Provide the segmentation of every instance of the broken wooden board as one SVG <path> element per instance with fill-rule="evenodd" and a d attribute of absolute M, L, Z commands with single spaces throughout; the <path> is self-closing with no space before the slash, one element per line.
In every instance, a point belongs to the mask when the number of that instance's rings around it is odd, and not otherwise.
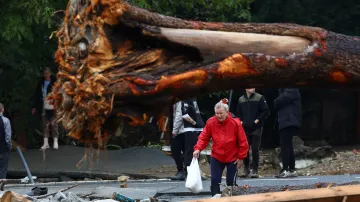
<path fill-rule="evenodd" d="M 202 199 L 188 202 L 360 202 L 360 185 L 351 185 L 349 186 L 342 186 L 326 188 L 314 189 L 299 190 L 293 191 L 273 192 L 258 194 L 239 196 L 225 197 L 217 199 Z"/>
<path fill-rule="evenodd" d="M 26 198 L 26 197 L 11 191 L 9 191 L 5 192 L 2 196 L 1 195 L 0 202 L 30 202 L 32 201 Z"/>

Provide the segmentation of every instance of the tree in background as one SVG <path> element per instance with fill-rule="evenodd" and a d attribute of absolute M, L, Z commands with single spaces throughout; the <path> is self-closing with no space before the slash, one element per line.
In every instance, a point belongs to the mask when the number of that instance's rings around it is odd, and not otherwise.
<path fill-rule="evenodd" d="M 311 26 L 317 26 L 336 32 L 348 35 L 360 35 L 360 25 L 358 22 L 360 15 L 360 2 L 352 0 L 333 1 L 319 0 L 256 0 L 251 6 L 251 17 L 253 22 L 258 22 L 271 23 L 275 22 L 286 23 L 294 23 Z"/>
<path fill-rule="evenodd" d="M 31 127 L 34 123 L 30 123 L 31 118 L 30 115 L 33 94 L 38 77 L 43 66 L 49 66 L 56 70 L 54 63 L 53 54 L 56 47 L 56 40 L 51 40 L 47 39 L 56 28 L 52 16 L 53 12 L 58 9 L 62 9 L 66 8 L 67 0 L 58 1 L 42 0 L 16 0 L 8 1 L 0 0 L 0 23 L 1 27 L 0 32 L 0 101 L 7 105 L 6 112 L 11 118 L 14 123 L 13 127 L 16 139 L 21 138 L 16 136 L 22 136 L 22 142 L 26 142 L 27 146 L 32 146 L 34 138 L 32 138 L 34 133 Z"/>

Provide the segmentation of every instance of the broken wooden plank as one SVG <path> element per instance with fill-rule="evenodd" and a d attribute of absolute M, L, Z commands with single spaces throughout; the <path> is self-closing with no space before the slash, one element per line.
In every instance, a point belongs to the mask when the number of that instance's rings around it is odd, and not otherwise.
<path fill-rule="evenodd" d="M 31 202 L 31 200 L 30 200 L 24 196 L 11 191 L 9 191 L 5 192 L 2 196 L 1 195 L 0 202 Z"/>
<path fill-rule="evenodd" d="M 291 191 L 277 192 L 273 192 L 258 194 L 239 196 L 227 197 L 216 199 L 201 199 L 188 202 L 252 202 L 344 202 L 342 201 L 351 202 L 360 202 L 360 185 L 351 185 L 349 186 L 342 186 L 326 188 L 301 190 Z"/>

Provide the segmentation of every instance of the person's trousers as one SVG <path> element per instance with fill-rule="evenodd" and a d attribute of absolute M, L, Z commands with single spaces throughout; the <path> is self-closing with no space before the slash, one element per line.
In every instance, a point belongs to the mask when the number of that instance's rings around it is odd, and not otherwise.
<path fill-rule="evenodd" d="M 4 152 L 6 153 L 1 153 L 0 156 L 0 179 L 6 179 L 7 172 L 9 159 L 10 155 L 10 152 Z"/>
<path fill-rule="evenodd" d="M 295 168 L 295 154 L 293 146 L 293 137 L 298 135 L 300 130 L 299 128 L 295 127 L 287 127 L 280 130 L 279 129 L 280 141 L 281 155 L 283 167 L 282 170 L 287 170 L 287 171 L 296 169 Z"/>
<path fill-rule="evenodd" d="M 58 138 L 59 134 L 58 125 L 56 121 L 56 117 L 53 111 L 51 112 L 53 113 L 46 112 L 45 109 L 43 109 L 42 116 L 43 132 L 44 138 L 49 138 L 50 130 L 53 138 Z"/>
<path fill-rule="evenodd" d="M 211 189 L 212 195 L 219 194 L 220 194 L 220 185 L 222 178 L 222 174 L 226 166 L 226 182 L 227 186 L 236 186 L 236 180 L 237 164 L 235 164 L 235 161 L 227 163 L 223 163 L 212 157 L 210 162 L 211 166 Z"/>
<path fill-rule="evenodd" d="M 246 133 L 249 146 L 249 149 L 251 146 L 252 154 L 252 168 L 257 172 L 258 170 L 260 158 L 259 151 L 261 143 L 261 136 L 262 130 L 260 129 L 257 130 L 251 133 Z M 248 170 L 249 172 L 250 168 L 250 152 L 248 152 L 246 157 L 243 162 L 244 162 L 244 169 Z"/>
<path fill-rule="evenodd" d="M 193 157 L 194 147 L 197 143 L 198 137 L 199 132 L 195 131 L 190 131 L 180 134 L 176 135 L 175 137 L 171 139 L 171 150 L 172 156 L 176 164 L 178 172 L 179 171 L 184 171 L 184 166 L 186 171 L 187 166 L 190 166 Z"/>

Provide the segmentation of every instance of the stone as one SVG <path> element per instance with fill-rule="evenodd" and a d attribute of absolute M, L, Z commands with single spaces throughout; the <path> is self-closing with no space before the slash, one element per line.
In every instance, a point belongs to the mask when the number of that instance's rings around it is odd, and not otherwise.
<path fill-rule="evenodd" d="M 293 143 L 295 154 L 296 160 L 300 167 L 297 165 L 297 168 L 301 168 L 308 167 L 321 162 L 325 159 L 329 157 L 334 158 L 338 157 L 336 152 L 332 150 L 331 146 L 323 146 L 315 147 L 305 146 L 303 141 L 300 137 L 296 136 L 293 139 Z M 281 158 L 280 154 L 281 150 L 280 148 L 276 148 L 270 157 L 273 168 L 277 169 L 281 169 Z"/>
<path fill-rule="evenodd" d="M 118 177 L 118 179 L 119 182 L 124 182 L 128 180 L 130 177 L 128 176 L 122 176 Z"/>

